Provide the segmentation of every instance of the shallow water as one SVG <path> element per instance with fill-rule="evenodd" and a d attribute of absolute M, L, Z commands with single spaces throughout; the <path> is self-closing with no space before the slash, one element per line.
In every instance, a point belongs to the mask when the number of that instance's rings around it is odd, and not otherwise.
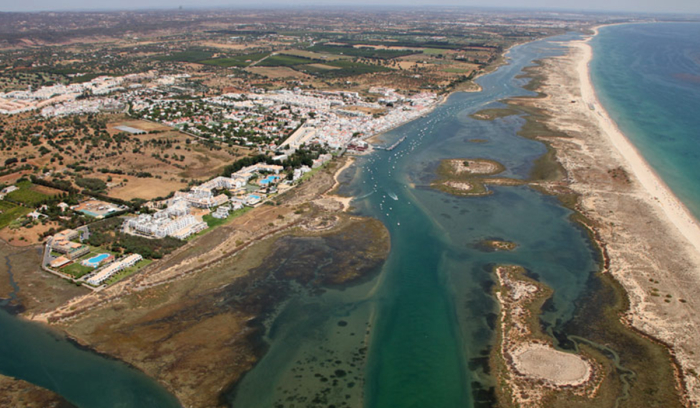
<path fill-rule="evenodd" d="M 498 107 L 503 98 L 530 93 L 521 88 L 527 80 L 515 78 L 532 60 L 562 52 L 554 42 L 539 41 L 514 48 L 509 54 L 510 64 L 479 80 L 484 92 L 454 94 L 434 112 L 382 136 L 388 144 L 407 135 L 406 140 L 393 151 L 377 151 L 358 160 L 355 174 L 344 187 L 345 193 L 361 198 L 352 202 L 359 213 L 381 219 L 391 232 L 392 252 L 376 279 L 343 291 L 328 291 L 320 296 L 298 295 L 267 323 L 271 329 L 265 339 L 271 347 L 257 366 L 242 380 L 230 398 L 234 407 L 348 406 L 385 407 L 451 407 L 490 406 L 492 401 L 488 389 L 492 383 L 486 364 L 493 333 L 495 304 L 490 291 L 493 280 L 491 268 L 496 263 L 516 263 L 524 266 L 555 290 L 554 300 L 542 319 L 551 327 L 572 318 L 574 300 L 581 295 L 591 274 L 597 267 L 587 236 L 568 219 L 570 212 L 559 205 L 557 201 L 525 187 L 496 187 L 488 197 L 455 197 L 427 188 L 441 158 L 490 158 L 506 165 L 505 176 L 526 178 L 534 160 L 545 152 L 544 145 L 515 135 L 525 120 L 514 115 L 491 122 L 474 120 L 468 115 L 487 107 Z M 482 252 L 473 245 L 483 238 L 498 238 L 517 242 L 520 246 L 513 252 Z M 352 375 L 338 378 L 335 369 Z M 485 139 L 487 143 L 471 143 L 468 139 Z"/>
<path fill-rule="evenodd" d="M 172 408 L 181 406 L 177 400 L 162 387 L 144 374 L 121 363 L 80 348 L 59 334 L 51 332 L 42 326 L 24 321 L 0 309 L 0 374 L 25 380 L 56 392 L 78 407 L 94 408 L 120 408 L 135 407 Z"/>

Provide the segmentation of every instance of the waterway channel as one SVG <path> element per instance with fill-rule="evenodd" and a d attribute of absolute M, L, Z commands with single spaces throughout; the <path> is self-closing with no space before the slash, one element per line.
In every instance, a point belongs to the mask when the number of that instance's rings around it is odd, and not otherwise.
<path fill-rule="evenodd" d="M 234 407 L 350 406 L 381 407 L 487 407 L 494 403 L 489 389 L 494 383 L 488 372 L 488 353 L 493 340 L 496 305 L 491 293 L 493 264 L 508 263 L 521 264 L 556 291 L 542 319 L 551 327 L 558 327 L 573 316 L 574 303 L 584 290 L 588 279 L 598 266 L 586 234 L 569 219 L 570 212 L 553 199 L 527 187 L 491 187 L 493 194 L 483 197 L 455 197 L 429 188 L 439 162 L 446 158 L 488 158 L 506 165 L 505 177 L 526 179 L 535 159 L 546 151 L 543 144 L 516 135 L 525 120 L 516 115 L 491 121 L 479 121 L 468 116 L 482 109 L 503 106 L 499 101 L 509 97 L 531 94 L 521 87 L 528 82 L 519 75 L 534 60 L 564 52 L 557 42 L 574 38 L 574 34 L 517 46 L 508 53 L 508 64 L 478 80 L 484 91 L 476 93 L 457 93 L 428 115 L 385 134 L 380 144 L 388 145 L 405 138 L 393 151 L 379 150 L 361 158 L 344 175 L 343 193 L 357 197 L 352 203 L 357 213 L 381 219 L 391 232 L 392 250 L 389 258 L 374 280 L 353 288 L 309 296 L 301 293 L 268 322 L 268 353 L 229 395 Z M 484 252 L 475 244 L 490 237 L 516 242 L 519 248 L 512 252 Z"/>
<path fill-rule="evenodd" d="M 381 219 L 391 232 L 392 250 L 389 259 L 371 281 L 345 289 L 309 294 L 302 289 L 267 320 L 267 352 L 253 370 L 227 395 L 231 404 L 238 408 L 341 406 L 390 407 L 484 407 L 492 405 L 487 358 L 492 341 L 496 306 L 491 293 L 493 264 L 512 263 L 523 265 L 556 292 L 542 320 L 555 327 L 571 319 L 574 303 L 597 266 L 587 236 L 567 218 L 571 214 L 554 199 L 526 187 L 490 187 L 494 193 L 485 197 L 454 197 L 428 188 L 441 158 L 487 158 L 505 164 L 507 177 L 526 178 L 536 158 L 546 151 L 542 144 L 515 135 L 525 121 L 516 115 L 486 122 L 468 117 L 481 109 L 501 106 L 499 100 L 530 93 L 522 88 L 528 80 L 517 77 L 534 60 L 564 52 L 557 42 L 574 38 L 574 34 L 516 46 L 508 54 L 508 64 L 478 80 L 484 91 L 476 93 L 457 93 L 428 115 L 383 135 L 386 146 L 406 137 L 393 151 L 377 151 L 360 159 L 345 175 L 344 193 L 358 197 L 353 203 L 356 213 Z M 145 375 L 120 363 L 82 349 L 40 325 L 28 323 L 0 309 L 0 374 L 21 378 L 57 392 L 79 407 L 177 407 L 175 399 Z M 474 244 L 485 238 L 500 238 L 519 244 L 514 252 L 484 252 Z"/>

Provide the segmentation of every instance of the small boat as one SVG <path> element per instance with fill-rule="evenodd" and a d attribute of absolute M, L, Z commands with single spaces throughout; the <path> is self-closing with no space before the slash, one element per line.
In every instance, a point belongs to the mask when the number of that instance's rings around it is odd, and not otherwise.
<path fill-rule="evenodd" d="M 388 192 L 388 194 L 393 200 L 398 201 L 398 198 L 396 194 L 392 192 Z"/>

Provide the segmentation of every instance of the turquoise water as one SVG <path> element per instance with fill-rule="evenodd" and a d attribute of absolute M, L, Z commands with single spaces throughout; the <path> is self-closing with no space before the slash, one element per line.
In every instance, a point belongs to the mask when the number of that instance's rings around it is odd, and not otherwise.
<path fill-rule="evenodd" d="M 700 23 L 656 23 L 613 26 L 602 28 L 592 42 L 594 57 L 591 64 L 591 77 L 601 102 L 615 122 L 672 190 L 686 205 L 696 218 L 700 218 L 700 124 Z"/>
<path fill-rule="evenodd" d="M 48 331 L 45 327 L 20 320 L 0 309 L 0 374 L 19 378 L 57 392 L 78 407 L 93 408 L 125 408 L 138 407 L 169 408 L 181 407 L 178 401 L 154 381 L 142 373 L 119 362 L 108 359 L 86 350 L 81 349 L 58 334 Z"/>
<path fill-rule="evenodd" d="M 309 294 L 302 288 L 266 321 L 268 350 L 257 366 L 227 396 L 234 407 L 481 407 L 492 406 L 491 379 L 487 366 L 496 316 L 495 302 L 491 294 L 493 264 L 518 263 L 556 291 L 542 318 L 546 329 L 558 332 L 575 311 L 574 302 L 587 290 L 586 283 L 597 265 L 586 235 L 568 219 L 570 213 L 551 198 L 525 187 L 496 187 L 488 197 L 453 197 L 428 188 L 441 158 L 490 158 L 506 165 L 505 177 L 526 178 L 534 160 L 546 151 L 542 144 L 515 135 L 525 120 L 514 115 L 491 122 L 473 120 L 468 115 L 484 108 L 499 107 L 501 99 L 528 94 L 518 76 L 532 60 L 563 52 L 556 43 L 544 40 L 513 48 L 509 54 L 510 64 L 478 80 L 484 92 L 456 94 L 430 114 L 384 135 L 387 144 L 406 136 L 406 140 L 393 152 L 379 151 L 360 159 L 346 177 L 345 193 L 359 197 L 353 203 L 359 214 L 380 218 L 391 232 L 392 250 L 389 259 L 373 279 L 355 287 Z M 699 24 L 662 24 L 606 27 L 594 41 L 593 79 L 605 107 L 676 193 L 698 214 L 700 191 L 694 191 L 700 172 L 698 159 L 698 69 Z M 0 371 L 55 390 L 81 407 L 110 407 L 177 406 L 177 402 L 156 384 L 135 370 L 78 348 L 40 326 L 26 323 L 0 311 Z M 497 238 L 518 242 L 515 252 L 482 252 L 473 244 L 485 238 Z M 471 143 L 469 139 L 485 139 L 487 143 Z M 575 36 L 564 36 L 553 40 L 567 40 Z"/>
<path fill-rule="evenodd" d="M 574 315 L 574 301 L 585 291 L 587 280 L 596 269 L 596 259 L 586 235 L 569 220 L 570 213 L 555 200 L 526 187 L 498 187 L 487 197 L 454 197 L 428 188 L 441 158 L 490 158 L 506 165 L 506 176 L 526 179 L 534 160 L 545 152 L 544 145 L 515 135 L 525 121 L 516 115 L 491 122 L 474 120 L 468 115 L 484 108 L 503 106 L 498 101 L 512 96 L 531 94 L 522 88 L 526 80 L 516 78 L 532 60 L 563 52 L 554 42 L 538 41 L 514 48 L 509 54 L 510 64 L 479 80 L 484 92 L 455 94 L 433 112 L 385 135 L 383 145 L 407 137 L 394 151 L 377 151 L 358 160 L 345 177 L 344 193 L 358 197 L 352 202 L 358 213 L 382 219 L 391 233 L 392 253 L 375 280 L 341 291 L 329 290 L 319 296 L 301 292 L 266 322 L 269 330 L 264 340 L 270 345 L 260 362 L 229 395 L 233 407 L 427 407 L 492 407 L 491 379 L 487 366 L 497 307 L 491 294 L 493 265 L 512 262 L 524 266 L 556 291 L 543 319 L 545 326 L 554 331 Z M 498 238 L 518 242 L 519 248 L 512 252 L 482 252 L 474 244 L 486 238 Z M 470 139 L 485 139 L 487 143 L 472 143 Z M 575 36 L 563 36 L 555 40 L 566 40 Z"/>
<path fill-rule="evenodd" d="M 96 267 L 98 266 L 100 262 L 101 262 L 108 257 L 109 257 L 109 254 L 103 253 L 88 259 L 88 260 L 84 261 L 85 266 Z"/>

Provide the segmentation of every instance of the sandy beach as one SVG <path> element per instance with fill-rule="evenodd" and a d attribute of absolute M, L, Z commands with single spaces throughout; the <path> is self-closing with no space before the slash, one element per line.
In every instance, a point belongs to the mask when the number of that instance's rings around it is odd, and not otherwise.
<path fill-rule="evenodd" d="M 599 125 L 614 147 L 623 157 L 631 171 L 643 187 L 655 200 L 668 218 L 690 243 L 700 252 L 700 226 L 688 210 L 671 191 L 645 160 L 630 141 L 622 133 L 599 102 L 592 84 L 588 66 L 592 56 L 592 50 L 588 42 L 577 42 L 572 45 L 580 48 L 583 54 L 577 66 L 578 73 L 581 80 L 581 96 L 584 103 L 592 107 Z"/>
<path fill-rule="evenodd" d="M 546 122 L 549 127 L 566 133 L 569 137 L 546 138 L 557 151 L 557 158 L 567 171 L 569 188 L 582 196 L 577 209 L 586 217 L 609 262 L 605 271 L 613 275 L 629 294 L 630 308 L 623 320 L 632 327 L 669 346 L 680 372 L 678 387 L 683 389 L 689 406 L 700 403 L 700 382 L 697 375 L 700 365 L 700 356 L 696 352 L 700 346 L 700 318 L 696 312 L 700 306 L 697 296 L 700 285 L 700 227 L 682 203 L 678 200 L 612 120 L 598 100 L 590 79 L 588 66 L 593 52 L 587 41 L 569 42 L 569 53 L 564 56 L 545 60 L 540 71 L 544 76 L 541 89 L 547 98 L 521 99 L 515 103 L 543 109 L 549 117 Z"/>

